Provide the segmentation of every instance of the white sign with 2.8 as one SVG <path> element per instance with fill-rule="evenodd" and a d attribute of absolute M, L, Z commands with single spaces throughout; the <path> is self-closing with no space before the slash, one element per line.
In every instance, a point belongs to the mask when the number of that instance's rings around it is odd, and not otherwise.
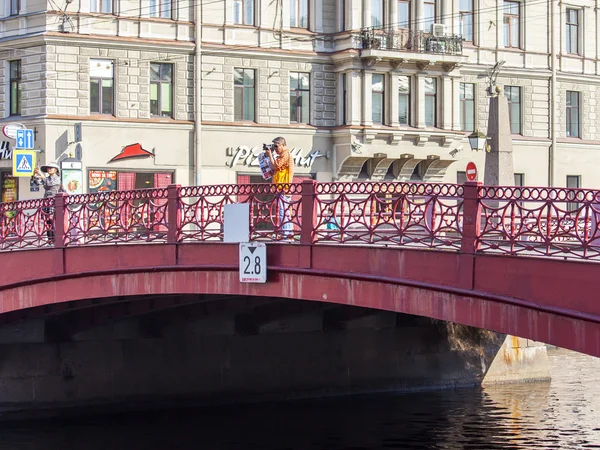
<path fill-rule="evenodd" d="M 266 243 L 251 242 L 239 243 L 239 272 L 240 282 L 245 283 L 266 283 L 267 277 L 267 270 L 266 247 Z"/>

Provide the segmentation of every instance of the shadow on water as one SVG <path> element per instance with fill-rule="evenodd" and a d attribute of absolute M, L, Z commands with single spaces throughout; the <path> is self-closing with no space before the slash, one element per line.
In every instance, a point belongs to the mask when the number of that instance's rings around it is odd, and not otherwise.
<path fill-rule="evenodd" d="M 222 407 L 196 410 L 168 411 L 65 422 L 49 422 L 6 424 L 0 428 L 0 450 L 152 450 L 199 449 L 324 450 L 377 449 L 556 449 L 600 448 L 600 360 L 571 352 L 558 350 L 549 352 L 553 379 L 552 383 L 539 383 L 397 395 L 387 394 Z"/>

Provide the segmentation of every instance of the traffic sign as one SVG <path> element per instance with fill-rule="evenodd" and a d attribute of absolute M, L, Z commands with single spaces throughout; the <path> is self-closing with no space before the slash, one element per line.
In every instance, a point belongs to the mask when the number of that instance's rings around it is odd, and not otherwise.
<path fill-rule="evenodd" d="M 466 167 L 466 176 L 468 181 L 472 182 L 477 180 L 477 168 L 474 162 L 469 162 Z"/>
<path fill-rule="evenodd" d="M 13 140 L 16 139 L 17 131 L 17 130 L 21 129 L 25 129 L 25 125 L 18 123 L 10 123 L 5 125 L 2 129 L 3 134 L 8 138 Z"/>
<path fill-rule="evenodd" d="M 13 176 L 18 177 L 29 177 L 33 176 L 36 165 L 36 152 L 28 150 L 21 150 L 15 149 L 13 152 Z"/>
<path fill-rule="evenodd" d="M 16 149 L 34 149 L 34 131 L 29 129 L 20 129 L 16 131 Z"/>
<path fill-rule="evenodd" d="M 265 283 L 267 278 L 266 243 L 249 242 L 239 243 L 239 272 L 240 282 L 245 283 Z"/>

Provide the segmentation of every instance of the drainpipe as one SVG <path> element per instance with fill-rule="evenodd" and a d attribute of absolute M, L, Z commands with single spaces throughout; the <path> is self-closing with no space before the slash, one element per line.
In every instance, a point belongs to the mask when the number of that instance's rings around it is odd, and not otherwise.
<path fill-rule="evenodd" d="M 194 103 L 194 183 L 192 184 L 201 185 L 201 178 L 200 173 L 202 160 L 201 149 L 201 136 L 202 86 L 201 53 L 201 18 L 202 20 L 201 8 L 202 2 L 196 2 L 194 10 L 195 42 L 194 64 L 195 68 L 194 74 L 195 78 Z"/>
<path fill-rule="evenodd" d="M 557 128 L 556 124 L 557 114 L 557 105 L 558 101 L 557 96 L 557 46 L 556 39 L 558 30 L 557 21 L 560 25 L 558 14 L 560 13 L 560 8 L 555 7 L 558 0 L 550 0 L 550 11 L 551 19 L 550 23 L 551 49 L 551 70 L 550 111 L 550 132 L 551 144 L 549 149 L 548 162 L 548 187 L 554 186 L 554 175 L 556 140 L 556 136 Z"/>

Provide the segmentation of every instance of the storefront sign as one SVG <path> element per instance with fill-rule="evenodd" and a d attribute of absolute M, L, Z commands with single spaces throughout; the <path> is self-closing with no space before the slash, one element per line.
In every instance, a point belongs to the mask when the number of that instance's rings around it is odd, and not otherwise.
<path fill-rule="evenodd" d="M 83 194 L 83 171 L 78 169 L 62 169 L 62 180 L 63 186 L 67 193 L 71 195 Z"/>
<path fill-rule="evenodd" d="M 116 190 L 117 184 L 117 171 L 99 171 L 93 170 L 89 172 L 89 192 L 92 193 L 112 191 Z"/>
<path fill-rule="evenodd" d="M 262 151 L 262 147 L 257 147 L 239 146 L 233 153 L 232 161 L 227 166 L 233 167 L 239 164 L 251 167 L 259 167 L 258 156 Z M 297 167 L 310 168 L 316 158 L 326 156 L 318 150 L 313 150 L 305 156 L 302 155 L 302 149 L 296 148 L 292 148 L 290 152 L 295 164 Z"/>
<path fill-rule="evenodd" d="M 7 141 L 2 141 L 0 144 L 0 159 L 12 159 L 12 150 L 10 147 L 10 143 Z"/>
<path fill-rule="evenodd" d="M 18 123 L 10 123 L 5 125 L 2 129 L 3 135 L 10 139 L 16 140 L 17 130 L 25 129 L 25 125 Z"/>
<path fill-rule="evenodd" d="M 142 148 L 141 144 L 137 143 L 136 144 L 132 144 L 125 146 L 119 154 L 112 158 L 109 162 L 131 158 L 135 158 L 148 157 L 153 156 L 153 153 Z"/>
<path fill-rule="evenodd" d="M 14 177 L 8 172 L 1 172 L 1 200 L 3 203 L 8 202 L 12 202 L 17 201 L 18 197 L 18 178 Z"/>

